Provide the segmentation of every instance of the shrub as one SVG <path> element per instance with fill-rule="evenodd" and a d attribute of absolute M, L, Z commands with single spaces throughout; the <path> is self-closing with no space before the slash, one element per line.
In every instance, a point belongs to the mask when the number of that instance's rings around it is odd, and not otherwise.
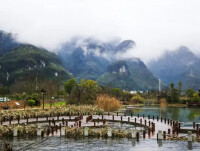
<path fill-rule="evenodd" d="M 102 95 L 98 96 L 96 101 L 95 103 L 97 106 L 105 111 L 112 111 L 117 110 L 122 106 L 120 101 L 115 98 L 116 97 L 111 97 L 107 95 Z"/>
<path fill-rule="evenodd" d="M 144 104 L 145 101 L 144 98 L 143 98 L 138 94 L 134 95 L 131 99 L 131 102 L 134 103 L 140 103 Z"/>
<path fill-rule="evenodd" d="M 32 107 L 33 106 L 35 105 L 35 100 L 29 100 L 28 99 L 27 104 Z"/>

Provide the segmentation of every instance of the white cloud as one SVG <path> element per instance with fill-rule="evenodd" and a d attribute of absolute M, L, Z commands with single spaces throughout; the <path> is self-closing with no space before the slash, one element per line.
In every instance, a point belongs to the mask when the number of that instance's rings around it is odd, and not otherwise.
<path fill-rule="evenodd" d="M 49 49 L 53 49 L 63 42 L 67 41 L 75 36 L 90 37 L 94 37 L 104 41 L 112 39 L 114 37 L 120 37 L 122 40 L 127 39 L 133 39 L 136 43 L 136 49 L 132 53 L 137 57 L 139 57 L 146 61 L 161 54 L 165 49 L 173 49 L 181 45 L 185 45 L 199 53 L 200 47 L 199 38 L 200 40 L 200 8 L 200 0 L 0 0 L 0 29 L 10 32 L 17 33 L 19 40 L 31 43 L 45 47 Z"/>

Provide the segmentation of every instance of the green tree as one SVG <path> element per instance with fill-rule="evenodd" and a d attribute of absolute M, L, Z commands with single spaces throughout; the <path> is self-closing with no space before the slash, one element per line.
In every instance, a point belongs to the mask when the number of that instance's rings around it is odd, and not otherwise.
<path fill-rule="evenodd" d="M 193 96 L 191 101 L 194 102 L 200 102 L 200 98 L 197 92 L 193 93 Z"/>
<path fill-rule="evenodd" d="M 192 89 L 188 89 L 186 92 L 186 95 L 191 98 L 194 96 L 192 95 L 196 92 Z"/>
<path fill-rule="evenodd" d="M 134 103 L 140 103 L 144 104 L 145 103 L 145 99 L 143 98 L 138 94 L 134 95 L 131 99 L 131 102 Z"/>
<path fill-rule="evenodd" d="M 66 94 L 67 92 L 70 97 L 72 90 L 75 85 L 77 85 L 76 79 L 75 78 L 71 78 L 73 79 L 70 79 L 64 83 L 64 87 Z"/>
<path fill-rule="evenodd" d="M 79 85 L 78 84 L 79 88 L 80 92 L 81 91 L 80 95 L 81 94 L 82 103 L 90 103 L 88 104 L 94 103 L 94 99 L 95 101 L 98 93 L 101 89 L 98 85 L 98 83 L 97 82 L 92 80 L 88 80 L 86 81 L 82 79 Z"/>
<path fill-rule="evenodd" d="M 113 88 L 112 91 L 112 95 L 118 99 L 120 98 L 123 93 L 124 92 L 120 89 L 122 88 Z"/>
<path fill-rule="evenodd" d="M 27 103 L 29 106 L 33 107 L 35 104 L 35 100 L 28 100 Z"/>

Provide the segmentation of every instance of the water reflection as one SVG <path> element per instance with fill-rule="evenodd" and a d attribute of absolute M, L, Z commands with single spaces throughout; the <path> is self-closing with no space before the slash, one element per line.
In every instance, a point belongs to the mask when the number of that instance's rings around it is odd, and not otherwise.
<path fill-rule="evenodd" d="M 152 106 L 148 107 L 144 106 L 146 107 L 135 107 L 132 109 L 128 109 L 125 111 L 127 115 L 131 115 L 132 112 L 134 115 L 141 114 L 139 115 L 145 114 L 146 116 L 150 115 L 152 118 L 153 114 L 155 117 L 157 116 L 165 118 L 170 118 L 168 119 L 176 120 L 184 122 L 191 122 L 195 121 L 196 122 L 200 122 L 200 109 L 196 108 L 189 108 L 171 107 L 164 107 Z"/>

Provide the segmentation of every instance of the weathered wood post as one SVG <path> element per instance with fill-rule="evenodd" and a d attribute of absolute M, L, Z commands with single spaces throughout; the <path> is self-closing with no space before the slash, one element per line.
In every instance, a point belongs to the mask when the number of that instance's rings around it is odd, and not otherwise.
<path fill-rule="evenodd" d="M 79 121 L 79 127 L 81 127 L 81 121 Z"/>
<path fill-rule="evenodd" d="M 163 140 L 163 134 L 161 130 L 159 130 L 157 134 L 157 140 Z"/>
<path fill-rule="evenodd" d="M 168 129 L 168 134 L 170 134 L 170 129 Z"/>
<path fill-rule="evenodd" d="M 166 125 L 166 118 L 164 118 L 164 122 Z"/>
<path fill-rule="evenodd" d="M 106 123 L 106 119 L 103 120 L 103 125 L 107 124 Z"/>
<path fill-rule="evenodd" d="M 169 118 L 167 121 L 168 126 L 170 122 L 169 123 Z"/>
<path fill-rule="evenodd" d="M 61 136 L 65 136 L 66 127 L 65 129 L 65 127 L 61 127 L 60 137 Z"/>
<path fill-rule="evenodd" d="M 150 125 L 150 120 L 149 122 L 149 127 Z"/>
<path fill-rule="evenodd" d="M 41 136 L 41 132 L 42 130 L 40 126 L 38 124 L 37 132 L 37 136 Z"/>
<path fill-rule="evenodd" d="M 96 127 L 96 121 L 94 121 L 94 127 Z"/>
<path fill-rule="evenodd" d="M 15 127 L 13 132 L 13 136 L 16 137 L 17 137 L 18 131 L 19 130 Z"/>
<path fill-rule="evenodd" d="M 64 126 L 64 118 L 62 118 L 62 123 Z"/>
<path fill-rule="evenodd" d="M 136 135 L 137 142 L 139 142 L 139 132 L 137 132 Z"/>
<path fill-rule="evenodd" d="M 163 119 L 161 116 L 161 121 L 162 123 Z"/>
<path fill-rule="evenodd" d="M 193 122 L 193 127 L 195 130 L 195 122 Z"/>
<path fill-rule="evenodd" d="M 192 140 L 192 131 L 188 131 L 188 142 L 192 142 L 193 138 Z"/>
<path fill-rule="evenodd" d="M 166 131 L 163 131 L 163 137 L 165 141 L 166 138 Z"/>
<path fill-rule="evenodd" d="M 135 117 L 135 123 L 137 123 L 137 119 Z"/>
<path fill-rule="evenodd" d="M 20 124 L 20 115 L 17 116 L 18 124 Z"/>
<path fill-rule="evenodd" d="M 148 136 L 150 139 L 151 135 L 151 128 L 148 128 Z"/>
<path fill-rule="evenodd" d="M 145 120 L 145 127 L 146 125 L 146 118 Z"/>
<path fill-rule="evenodd" d="M 66 119 L 66 127 L 68 127 L 68 121 Z"/>
<path fill-rule="evenodd" d="M 136 130 L 132 130 L 131 135 L 131 136 L 134 140 L 136 137 Z"/>
<path fill-rule="evenodd" d="M 88 127 L 85 127 L 84 130 L 84 137 L 88 137 Z"/>
<path fill-rule="evenodd" d="M 107 135 L 108 137 L 112 137 L 112 130 L 109 126 L 107 130 Z"/>
<path fill-rule="evenodd" d="M 154 114 L 153 116 L 153 121 L 154 119 Z"/>
<path fill-rule="evenodd" d="M 142 119 L 140 119 L 140 124 L 142 124 Z"/>
<path fill-rule="evenodd" d="M 51 127 L 52 135 L 54 135 L 54 126 Z"/>
<path fill-rule="evenodd" d="M 147 137 L 146 136 L 146 132 L 147 131 L 143 130 L 143 138 Z"/>

